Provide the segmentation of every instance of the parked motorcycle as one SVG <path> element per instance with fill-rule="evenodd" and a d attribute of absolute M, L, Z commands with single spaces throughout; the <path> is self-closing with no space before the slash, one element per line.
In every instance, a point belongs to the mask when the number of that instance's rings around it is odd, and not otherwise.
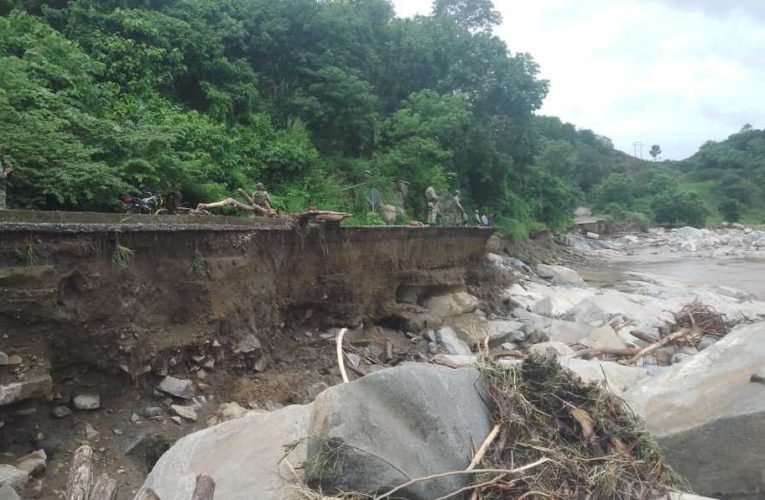
<path fill-rule="evenodd" d="M 125 194 L 121 197 L 121 201 L 125 204 L 127 213 L 136 214 L 147 214 L 156 215 L 168 212 L 165 206 L 165 199 L 163 195 L 159 194 L 145 193 L 148 196 L 141 198 Z"/>

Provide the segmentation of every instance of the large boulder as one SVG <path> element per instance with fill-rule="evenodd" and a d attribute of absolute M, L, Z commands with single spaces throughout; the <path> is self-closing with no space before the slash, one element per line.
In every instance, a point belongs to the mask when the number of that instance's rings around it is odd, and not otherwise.
<path fill-rule="evenodd" d="M 478 371 L 469 368 L 456 370 L 433 365 L 409 364 L 375 373 L 354 382 L 333 387 L 317 396 L 309 430 L 307 473 L 309 484 L 326 492 L 349 491 L 372 494 L 393 488 L 412 478 L 464 469 L 469 465 L 473 451 L 481 445 L 491 428 L 491 416 L 482 394 Z M 466 486 L 471 479 L 467 476 L 456 475 L 411 486 L 399 492 L 397 497 L 426 500 L 446 495 Z"/>
<path fill-rule="evenodd" d="M 477 310 L 479 306 L 479 302 L 477 298 L 465 292 L 458 292 L 445 295 L 432 296 L 425 300 L 424 306 L 429 310 L 430 314 L 440 318 L 444 318 L 471 313 Z"/>
<path fill-rule="evenodd" d="M 563 266 L 540 264 L 537 267 L 537 273 L 540 277 L 551 280 L 554 284 L 565 285 L 573 285 L 577 286 L 584 285 L 585 283 L 582 277 L 575 271 L 569 268 Z"/>
<path fill-rule="evenodd" d="M 634 410 L 645 418 L 649 429 L 657 438 L 670 465 L 689 480 L 695 491 L 708 496 L 730 498 L 765 498 L 765 477 L 763 473 L 762 456 L 765 449 L 765 385 L 751 381 L 751 376 L 765 365 L 765 322 L 737 328 L 718 343 L 639 386 L 624 396 Z"/>
<path fill-rule="evenodd" d="M 281 500 L 288 497 L 289 480 L 293 477 L 289 467 L 282 459 L 285 455 L 285 446 L 298 443 L 287 455 L 287 459 L 295 468 L 305 460 L 305 442 L 311 407 L 307 406 L 290 406 L 271 413 L 250 413 L 245 416 L 187 436 L 178 441 L 156 464 L 143 485 L 144 490 L 152 489 L 162 500 L 187 500 L 191 498 L 197 475 L 204 472 L 216 482 L 215 498 L 230 500 Z"/>

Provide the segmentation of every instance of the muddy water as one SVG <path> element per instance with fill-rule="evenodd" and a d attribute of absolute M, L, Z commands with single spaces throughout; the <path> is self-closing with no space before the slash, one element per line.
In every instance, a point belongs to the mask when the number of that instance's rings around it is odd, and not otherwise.
<path fill-rule="evenodd" d="M 624 272 L 635 272 L 648 273 L 673 279 L 694 286 L 704 286 L 717 285 L 731 287 L 751 294 L 765 301 L 765 257 L 723 257 L 717 258 L 683 255 L 668 253 L 661 253 L 657 255 L 637 255 L 611 260 L 582 270 L 583 277 L 592 284 L 608 287 L 624 279 Z"/>

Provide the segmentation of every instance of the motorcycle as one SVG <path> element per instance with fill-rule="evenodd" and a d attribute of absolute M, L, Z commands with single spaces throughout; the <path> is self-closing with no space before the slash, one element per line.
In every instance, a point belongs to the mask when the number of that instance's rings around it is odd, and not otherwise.
<path fill-rule="evenodd" d="M 159 194 L 147 193 L 145 198 L 141 198 L 129 195 L 123 195 L 120 200 L 127 206 L 126 211 L 131 214 L 144 214 L 157 215 L 168 212 L 165 208 L 165 199 L 163 195 Z"/>

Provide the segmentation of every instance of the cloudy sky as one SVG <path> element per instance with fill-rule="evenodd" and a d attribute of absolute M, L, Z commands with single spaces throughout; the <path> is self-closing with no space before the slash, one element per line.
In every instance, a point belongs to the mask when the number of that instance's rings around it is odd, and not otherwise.
<path fill-rule="evenodd" d="M 644 157 L 651 144 L 661 144 L 665 158 L 680 159 L 691 155 L 708 139 L 721 140 L 748 123 L 760 128 L 765 128 L 765 0 L 494 0 L 504 17 L 504 24 L 495 31 L 514 52 L 530 52 L 541 67 L 542 76 L 550 81 L 550 92 L 542 111 L 612 138 L 617 147 L 631 154 L 636 141 L 645 142 Z M 431 0 L 393 0 L 400 16 L 430 13 Z"/>

